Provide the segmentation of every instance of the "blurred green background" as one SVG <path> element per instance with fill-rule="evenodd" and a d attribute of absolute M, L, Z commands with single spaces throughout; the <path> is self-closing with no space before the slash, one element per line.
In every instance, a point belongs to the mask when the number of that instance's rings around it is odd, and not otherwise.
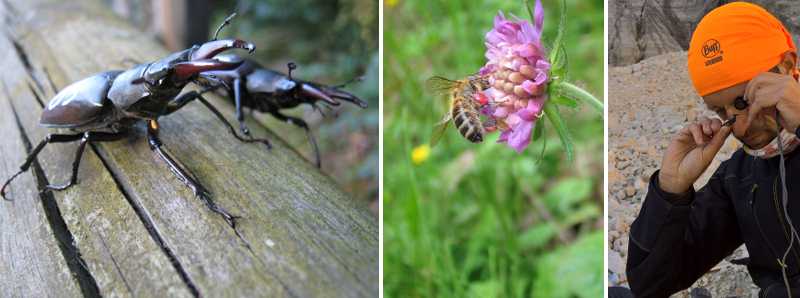
<path fill-rule="evenodd" d="M 557 135 L 550 125 L 545 127 L 546 135 L 521 154 L 496 141 L 496 133 L 479 145 L 469 143 L 451 128 L 426 158 L 425 151 L 434 123 L 438 122 L 447 110 L 445 99 L 425 90 L 425 80 L 434 75 L 460 79 L 476 71 L 485 63 L 483 39 L 499 9 L 529 20 L 523 1 L 453 1 L 385 0 L 384 8 L 384 295 L 391 297 L 603 297 L 603 123 L 601 115 L 587 107 L 560 110 L 573 135 L 576 152 L 575 161 L 567 161 Z M 603 93 L 603 1 L 578 1 L 568 0 L 565 44 L 569 60 L 568 79 L 600 98 Z M 544 41 L 546 46 L 554 39 L 558 24 L 559 6 L 557 1 L 544 1 L 545 17 Z"/>

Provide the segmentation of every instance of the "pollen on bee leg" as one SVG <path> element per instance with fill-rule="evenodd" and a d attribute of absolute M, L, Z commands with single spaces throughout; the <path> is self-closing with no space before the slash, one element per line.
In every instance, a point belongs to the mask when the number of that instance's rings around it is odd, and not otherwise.
<path fill-rule="evenodd" d="M 484 93 L 479 91 L 479 92 L 476 93 L 477 100 L 481 106 L 488 104 L 488 98 Z"/>

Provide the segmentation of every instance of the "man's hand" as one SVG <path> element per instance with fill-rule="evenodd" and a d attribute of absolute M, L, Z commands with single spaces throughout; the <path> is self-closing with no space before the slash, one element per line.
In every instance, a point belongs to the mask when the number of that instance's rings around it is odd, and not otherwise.
<path fill-rule="evenodd" d="M 712 162 L 714 157 L 720 149 L 731 132 L 731 126 L 723 126 L 719 119 L 704 118 L 683 128 L 671 141 L 664 156 L 658 178 L 661 189 L 669 193 L 678 194 L 686 193 L 692 185 Z"/>
<path fill-rule="evenodd" d="M 762 109 L 774 107 L 779 111 L 780 117 L 780 124 L 790 132 L 795 132 L 800 124 L 800 85 L 792 76 L 770 72 L 760 73 L 747 84 L 744 97 L 749 103 L 748 119 L 745 124 L 745 128 L 749 128 L 751 122 Z"/>

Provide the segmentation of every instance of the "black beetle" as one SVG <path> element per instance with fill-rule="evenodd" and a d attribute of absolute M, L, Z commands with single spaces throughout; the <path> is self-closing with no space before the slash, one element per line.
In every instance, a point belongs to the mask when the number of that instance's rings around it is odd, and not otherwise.
<path fill-rule="evenodd" d="M 175 98 L 189 82 L 196 82 L 199 73 L 205 71 L 235 69 L 242 62 L 229 62 L 214 58 L 221 52 L 235 48 L 247 49 L 252 53 L 256 47 L 251 43 L 236 39 L 212 41 L 175 53 L 156 61 L 137 65 L 125 71 L 109 71 L 96 74 L 67 86 L 52 98 L 41 114 L 40 125 L 50 128 L 68 129 L 75 134 L 50 134 L 35 147 L 17 173 L 7 180 L 0 189 L 0 196 L 7 200 L 6 188 L 14 178 L 27 170 L 44 147 L 50 143 L 80 142 L 72 168 L 72 175 L 68 183 L 61 185 L 47 185 L 46 190 L 63 190 L 76 184 L 80 160 L 87 143 L 118 140 L 124 137 L 134 123 L 142 120 L 147 121 L 147 136 L 150 147 L 169 167 L 171 171 L 215 212 L 222 215 L 231 225 L 235 226 L 235 217 L 216 205 L 209 196 L 209 192 L 186 171 L 175 159 L 162 149 L 162 143 L 158 137 L 158 118 L 176 111 L 196 97 L 197 92 L 190 92 Z M 202 102 L 223 122 L 238 139 L 248 142 L 261 142 L 269 146 L 267 140 L 244 139 L 237 135 L 232 125 L 215 109 L 201 98 Z"/>
<path fill-rule="evenodd" d="M 340 100 L 350 102 L 362 108 L 367 108 L 367 103 L 351 93 L 340 90 L 345 84 L 337 86 L 328 86 L 313 82 L 296 79 L 292 77 L 292 72 L 296 67 L 294 63 L 289 63 L 288 75 L 264 68 L 256 62 L 250 59 L 246 59 L 234 54 L 224 54 L 216 57 L 221 61 L 232 63 L 241 63 L 237 68 L 226 70 L 214 70 L 204 71 L 199 74 L 198 82 L 209 90 L 223 87 L 228 94 L 230 99 L 235 102 L 236 117 L 240 124 L 240 129 L 242 133 L 249 136 L 249 131 L 244 120 L 243 107 L 270 114 L 278 119 L 295 125 L 304 129 L 308 137 L 316 158 L 316 166 L 321 167 L 320 154 L 316 141 L 306 122 L 302 119 L 283 114 L 279 110 L 293 108 L 301 104 L 309 104 L 316 108 L 316 103 L 320 101 L 329 106 L 340 106 Z"/>

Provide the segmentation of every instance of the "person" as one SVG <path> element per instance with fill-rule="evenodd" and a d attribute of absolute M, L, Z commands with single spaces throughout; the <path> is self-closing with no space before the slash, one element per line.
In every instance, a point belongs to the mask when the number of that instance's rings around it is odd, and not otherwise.
<path fill-rule="evenodd" d="M 637 297 L 665 297 L 687 288 L 742 244 L 746 246 L 750 258 L 743 260 L 754 283 L 759 287 L 762 297 L 800 296 L 800 238 L 796 234 L 800 220 L 800 158 L 797 150 L 800 121 L 800 87 L 798 76 L 796 48 L 790 34 L 779 20 L 755 4 L 736 2 L 718 7 L 704 16 L 693 33 L 688 51 L 688 70 L 694 87 L 709 109 L 717 113 L 720 119 L 703 118 L 682 128 L 672 139 L 664 154 L 660 169 L 651 176 L 648 191 L 638 216 L 631 227 L 626 270 L 631 290 Z M 744 145 L 722 163 L 704 187 L 695 192 L 693 185 L 710 164 L 726 140 L 731 134 Z"/>

